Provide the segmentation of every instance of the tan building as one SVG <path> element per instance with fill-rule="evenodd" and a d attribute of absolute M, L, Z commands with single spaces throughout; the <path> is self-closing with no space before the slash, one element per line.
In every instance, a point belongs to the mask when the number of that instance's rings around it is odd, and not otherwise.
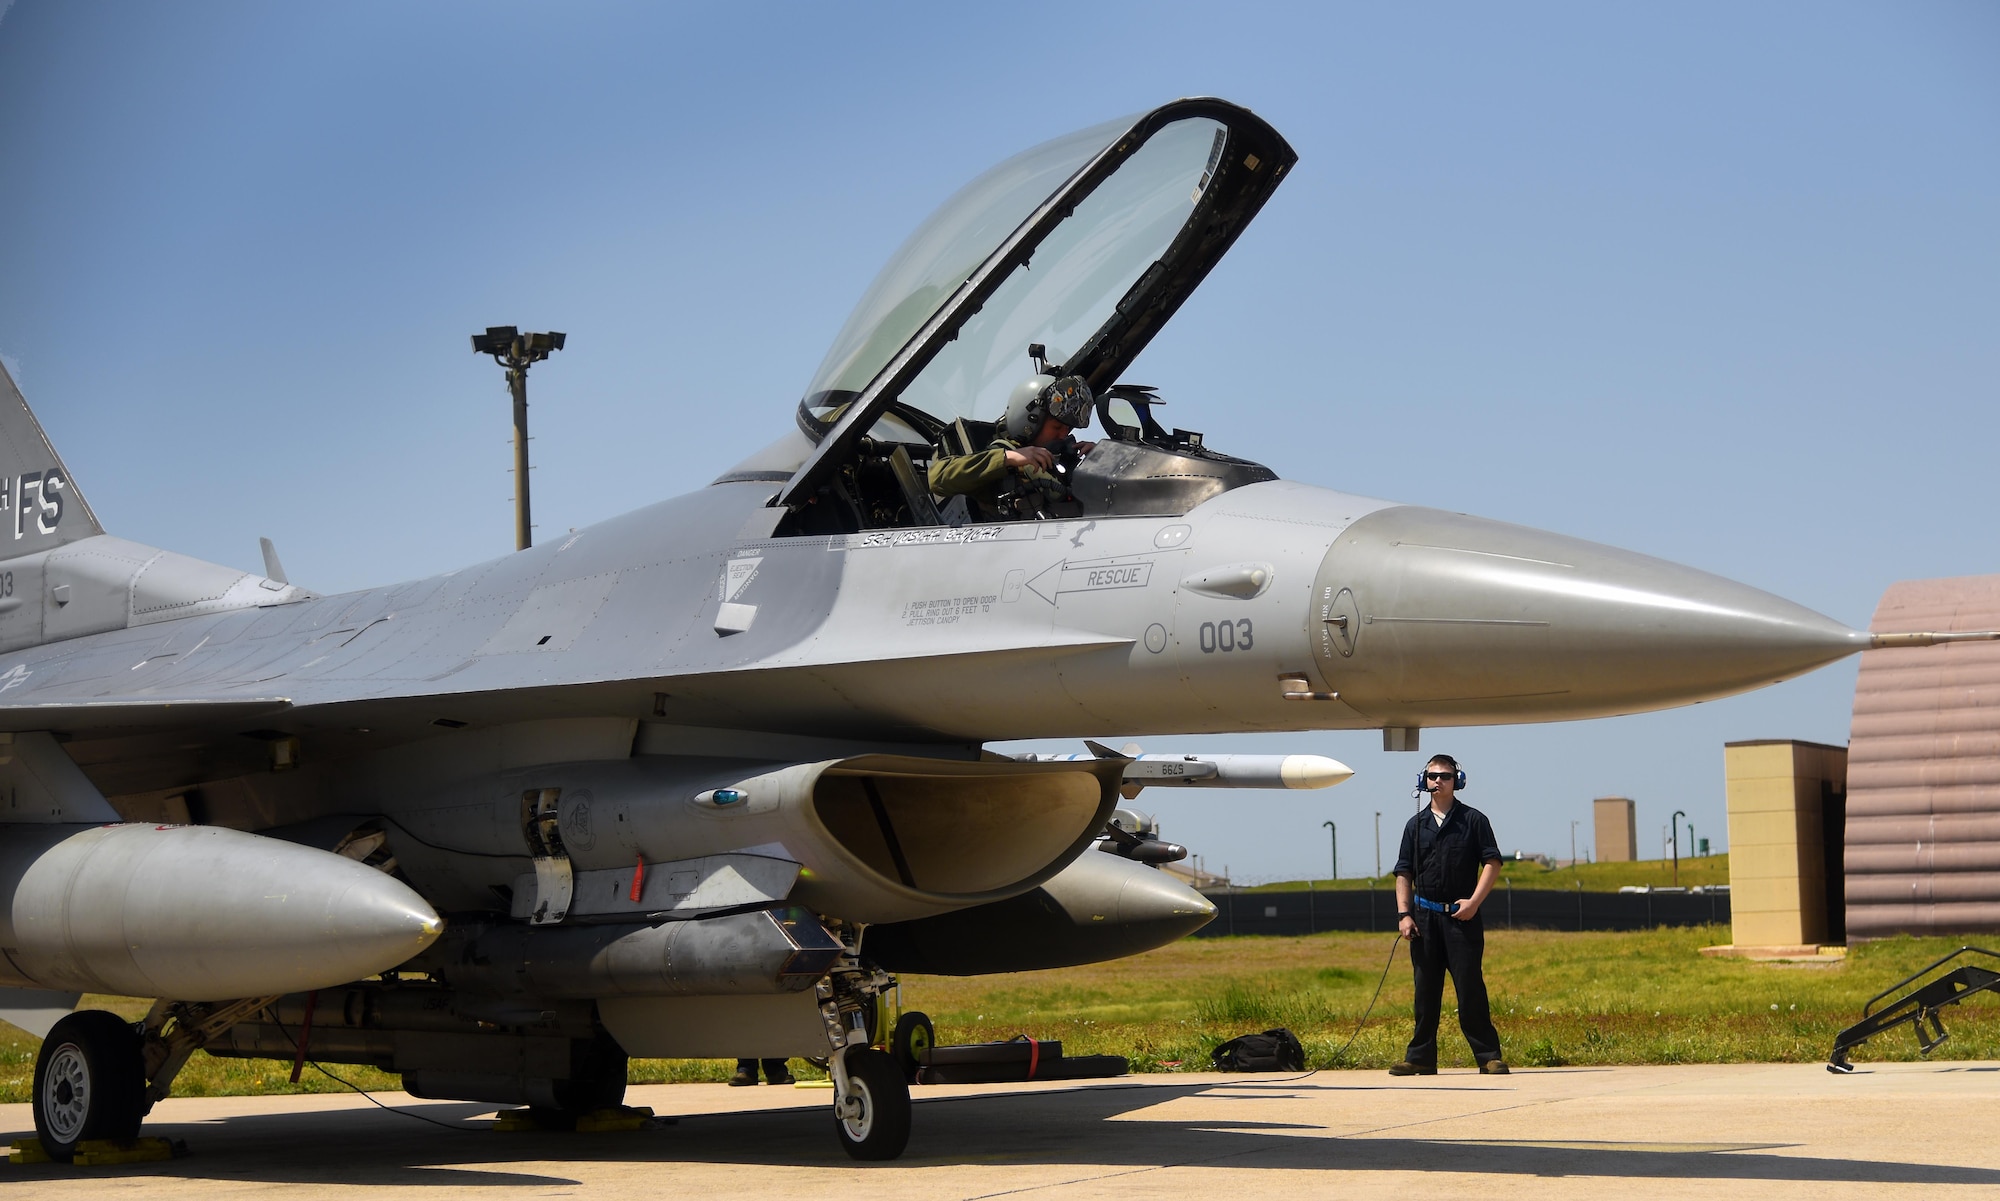
<path fill-rule="evenodd" d="M 1729 743 L 1725 747 L 1733 943 L 1738 947 L 1809 947 L 1846 941 L 1842 880 L 1842 851 L 1848 748 L 1799 741 L 1773 740 Z"/>
<path fill-rule="evenodd" d="M 1637 860 L 1636 827 L 1636 808 L 1633 799 L 1620 797 L 1601 797 L 1595 799 L 1593 807 L 1595 854 L 1596 862 L 1631 862 Z"/>
<path fill-rule="evenodd" d="M 2000 931 L 2000 642 L 1972 642 L 1920 648 L 1886 648 L 1863 652 L 1854 703 L 1845 853 L 1845 892 L 1848 932 L 1859 937 Z M 2000 629 L 2000 575 L 1899 582 L 1886 592 L 1871 623 L 1875 631 L 1968 631 Z"/>

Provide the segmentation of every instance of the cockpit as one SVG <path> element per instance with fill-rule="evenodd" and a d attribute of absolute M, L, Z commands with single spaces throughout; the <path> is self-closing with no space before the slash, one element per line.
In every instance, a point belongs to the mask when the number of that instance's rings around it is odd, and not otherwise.
<path fill-rule="evenodd" d="M 1159 391 L 1120 377 L 1226 251 L 1297 159 L 1271 126 L 1240 107 L 1215 99 L 1190 99 L 1059 138 L 999 164 L 953 195 L 892 257 L 843 326 L 797 408 L 798 427 L 810 445 L 802 462 L 747 463 L 725 478 L 770 478 L 790 468 L 773 503 L 788 509 L 776 533 L 819 534 L 964 522 L 966 510 L 930 492 L 926 469 L 940 457 L 974 453 L 989 446 L 1011 393 L 1032 375 L 1079 376 L 1089 387 L 1097 420 L 1092 450 L 1064 465 L 1063 479 L 1078 516 L 1180 513 L 1227 489 L 1276 477 L 1263 466 L 1210 450 L 1200 434 L 1163 425 Z"/>

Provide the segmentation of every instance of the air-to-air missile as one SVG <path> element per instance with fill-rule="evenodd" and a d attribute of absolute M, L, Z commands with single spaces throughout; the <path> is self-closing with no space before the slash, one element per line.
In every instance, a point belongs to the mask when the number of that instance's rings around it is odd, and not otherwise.
<path fill-rule="evenodd" d="M 1014 757 L 1028 762 L 1086 762 L 1115 757 L 1125 760 L 1120 784 L 1129 797 L 1144 787 L 1166 787 L 1237 789 L 1323 789 L 1351 779 L 1354 773 L 1345 764 L 1324 756 L 1309 754 L 1278 755 L 1234 753 L 1178 754 L 1134 752 L 1124 756 L 1101 747 L 1089 754 L 1022 753 Z"/>
<path fill-rule="evenodd" d="M 46 1031 L 33 1096 L 43 1148 L 64 1159 L 86 1138 L 129 1138 L 191 1052 L 377 1065 L 420 1094 L 579 1111 L 619 1101 L 628 1055 L 827 1057 L 841 1142 L 862 1159 L 898 1155 L 910 1130 L 906 1068 L 874 1045 L 903 1038 L 874 1020 L 898 970 L 979 973 L 1103 960 L 1160 945 L 1209 921 L 1213 906 L 1157 867 L 1182 853 L 1118 800 L 1145 787 L 1325 787 L 1351 773 L 1319 756 L 1000 756 L 985 744 L 1022 739 L 1381 728 L 1388 749 L 1416 750 L 1423 727 L 1599 717 L 1706 700 L 1781 680 L 1863 649 L 1975 635 L 1865 634 L 1771 595 L 1692 569 L 1554 534 L 1295 483 L 1154 419 L 1159 393 L 1121 378 L 1288 175 L 1297 154 L 1269 124 L 1227 101 L 1194 98 L 1060 139 L 1006 161 L 945 202 L 863 295 L 777 442 L 692 492 L 481 565 L 405 584 L 321 597 L 286 581 L 271 550 L 261 577 L 107 535 L 3 369 L 0 376 L 0 737 L 0 985 L 0 1015 Z M 100 1011 L 55 1018 L 85 988 L 158 997 L 139 1028 Z M 495 326 L 474 349 L 544 338 Z M 1085 448 L 1065 428 L 1094 423 L 1103 433 Z M 1248 425 L 1257 414 L 1249 395 L 1226 399 Z"/>

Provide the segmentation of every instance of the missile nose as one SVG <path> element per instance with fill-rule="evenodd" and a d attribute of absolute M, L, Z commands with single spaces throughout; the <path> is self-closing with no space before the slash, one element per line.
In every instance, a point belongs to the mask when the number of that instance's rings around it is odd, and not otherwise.
<path fill-rule="evenodd" d="M 1417 507 L 1395 507 L 1371 513 L 1348 528 L 1325 556 L 1314 590 L 1315 647 L 1323 674 L 1348 704 L 1388 725 L 1433 726 L 1592 717 L 1649 710 L 1711 699 L 1781 681 L 1868 647 L 1869 635 L 1761 590 L 1664 560 L 1524 527 Z"/>
<path fill-rule="evenodd" d="M 1281 766 L 1281 776 L 1285 786 L 1292 789 L 1317 789 L 1335 786 L 1353 777 L 1354 771 L 1342 762 L 1323 756 L 1302 754 L 1285 756 Z"/>

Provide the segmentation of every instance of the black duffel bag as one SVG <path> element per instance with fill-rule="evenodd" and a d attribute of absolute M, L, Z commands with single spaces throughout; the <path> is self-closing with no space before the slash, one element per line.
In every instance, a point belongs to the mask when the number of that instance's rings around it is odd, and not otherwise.
<path fill-rule="evenodd" d="M 1305 1066 L 1303 1046 L 1289 1029 L 1279 1028 L 1256 1034 L 1249 1034 L 1232 1039 L 1215 1048 L 1211 1056 L 1215 1070 L 1227 1072 L 1248 1072 L 1303 1071 Z"/>

